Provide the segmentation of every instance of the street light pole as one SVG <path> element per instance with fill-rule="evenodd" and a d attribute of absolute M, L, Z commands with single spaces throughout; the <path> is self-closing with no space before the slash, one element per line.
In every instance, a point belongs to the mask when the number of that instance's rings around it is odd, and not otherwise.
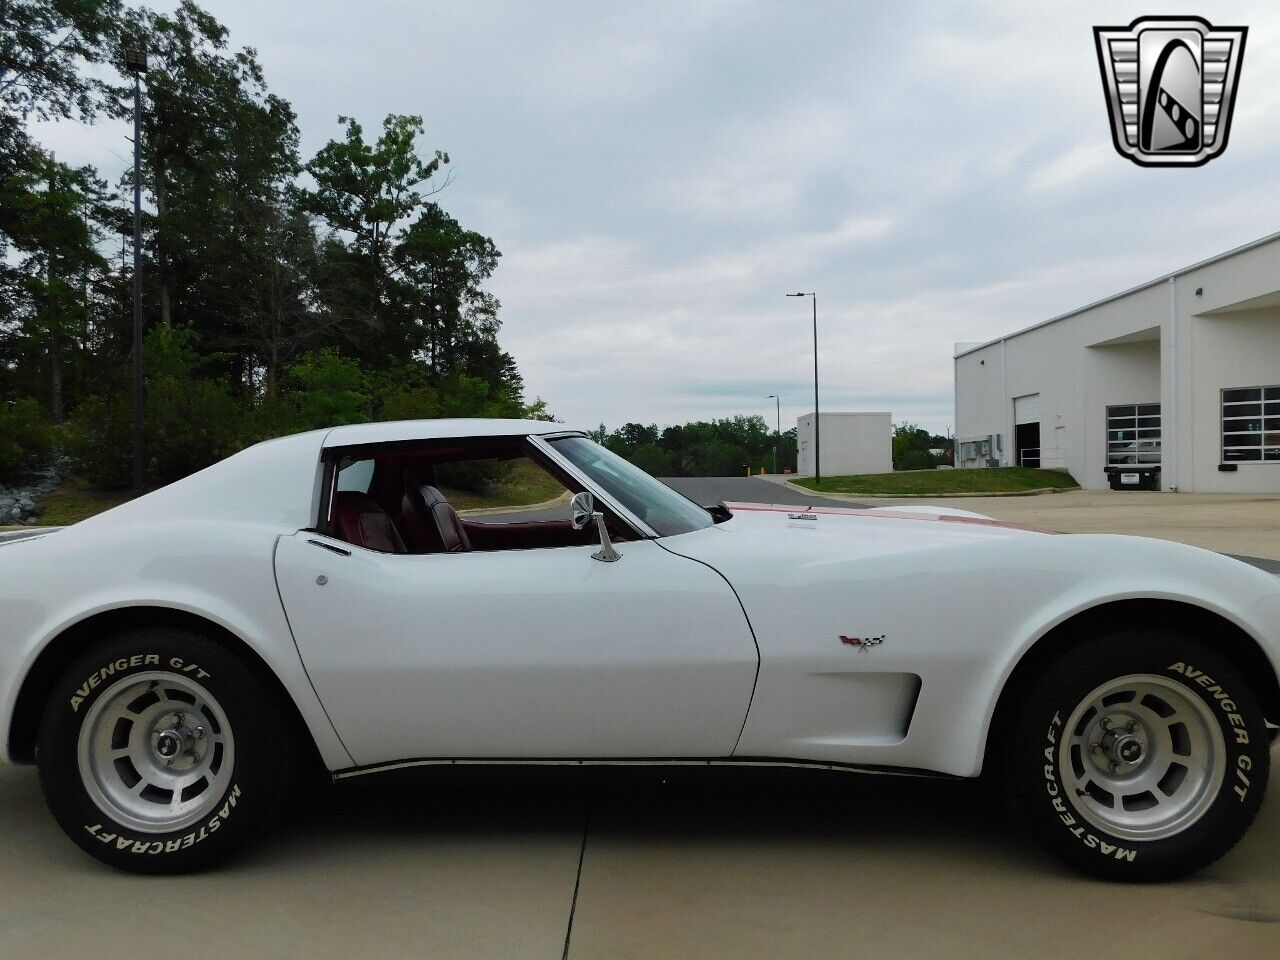
<path fill-rule="evenodd" d="M 820 458 L 820 421 L 818 379 L 818 352 L 816 292 L 809 293 L 800 292 L 785 295 L 791 297 L 812 297 L 813 309 L 814 372 L 814 453 L 815 485 L 820 486 L 821 479 Z"/>
<path fill-rule="evenodd" d="M 146 52 L 138 49 L 131 49 L 125 52 L 125 68 L 134 75 L 134 110 L 133 121 L 134 171 L 132 308 L 132 429 L 131 444 L 133 489 L 135 494 L 141 494 L 145 485 L 143 442 L 143 334 L 141 257 L 142 239 L 141 216 L 141 129 L 140 124 L 141 102 L 141 77 L 147 68 Z"/>
<path fill-rule="evenodd" d="M 767 395 L 767 398 L 775 399 L 776 411 L 776 421 L 775 442 L 773 446 L 773 473 L 778 475 L 778 450 L 780 443 L 780 397 L 777 395 Z"/>

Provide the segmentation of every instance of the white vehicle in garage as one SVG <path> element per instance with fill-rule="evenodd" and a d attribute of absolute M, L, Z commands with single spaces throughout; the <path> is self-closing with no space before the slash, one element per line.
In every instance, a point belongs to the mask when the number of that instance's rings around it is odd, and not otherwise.
<path fill-rule="evenodd" d="M 1243 835 L 1263 801 L 1271 740 L 1266 720 L 1280 718 L 1280 579 L 1232 559 L 1175 543 L 1117 536 L 1047 534 L 940 507 L 876 510 L 727 503 L 703 509 L 571 429 L 547 422 L 459 420 L 349 425 L 270 441 L 76 526 L 0 545 L 0 740 L 11 762 L 36 763 L 52 813 L 76 844 L 122 869 L 161 874 L 210 864 L 290 808 L 309 763 L 342 778 L 435 763 L 746 763 L 976 776 L 984 771 L 1051 850 L 1082 869 L 1111 878 L 1145 880 L 1183 875 L 1217 859 Z M 550 494 L 526 509 L 486 500 L 504 477 L 536 473 Z"/>

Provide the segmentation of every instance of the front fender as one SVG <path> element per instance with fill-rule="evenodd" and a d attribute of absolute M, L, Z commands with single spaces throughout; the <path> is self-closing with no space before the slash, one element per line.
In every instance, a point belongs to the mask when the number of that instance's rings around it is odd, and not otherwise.
<path fill-rule="evenodd" d="M 966 725 L 974 724 L 973 753 L 966 762 L 973 775 L 979 774 L 997 704 L 1015 670 L 1036 644 L 1058 627 L 1077 616 L 1112 603 L 1140 600 L 1168 601 L 1192 606 L 1229 621 L 1258 644 L 1276 676 L 1280 676 L 1280 579 L 1224 555 L 1172 542 L 1146 538 L 1097 535 L 1074 535 L 1062 539 L 1075 564 L 1093 565 L 1094 574 L 1029 604 L 1012 627 L 1008 644 L 979 683 L 978 710 L 965 718 Z M 1120 564 L 1108 559 L 1119 550 Z"/>

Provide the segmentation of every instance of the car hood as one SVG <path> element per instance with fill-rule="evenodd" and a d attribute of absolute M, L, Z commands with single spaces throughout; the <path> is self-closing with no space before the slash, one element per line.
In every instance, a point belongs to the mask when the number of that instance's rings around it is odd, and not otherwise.
<path fill-rule="evenodd" d="M 34 527 L 26 529 L 7 531 L 0 531 L 0 545 L 24 541 L 28 541 L 48 535 L 62 529 L 62 527 Z"/>
<path fill-rule="evenodd" d="M 843 558 L 861 555 L 872 556 L 999 539 L 1039 538 L 1050 532 L 1001 521 L 968 511 L 942 506 L 923 505 L 865 508 L 844 508 L 798 504 L 724 503 L 732 518 L 714 527 L 715 531 L 748 540 L 770 541 L 777 550 L 786 544 L 811 554 L 821 554 L 825 548 L 836 549 Z"/>
<path fill-rule="evenodd" d="M 926 556 L 937 558 L 944 567 L 954 567 L 957 554 L 971 557 L 1007 546 L 1031 546 L 1057 537 L 1038 531 L 951 508 L 918 506 L 862 509 L 794 504 L 762 504 L 725 502 L 730 518 L 713 526 L 682 535 L 664 538 L 658 541 L 670 551 L 713 566 L 733 582 L 738 577 L 783 579 L 837 579 L 867 575 L 896 557 L 917 564 Z"/>

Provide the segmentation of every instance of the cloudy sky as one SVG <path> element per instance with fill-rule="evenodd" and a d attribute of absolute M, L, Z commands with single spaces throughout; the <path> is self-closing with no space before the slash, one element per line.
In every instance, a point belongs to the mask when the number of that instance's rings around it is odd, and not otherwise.
<path fill-rule="evenodd" d="M 354 115 L 373 131 L 388 112 L 422 114 L 428 132 L 420 146 L 450 152 L 454 179 L 440 200 L 460 221 L 493 237 L 504 255 L 492 287 L 503 303 L 503 343 L 517 358 L 531 394 L 543 396 L 559 418 L 578 424 L 656 422 L 774 411 L 765 394 L 781 393 L 784 427 L 812 406 L 809 302 L 783 297 L 790 290 L 818 291 L 823 409 L 886 410 L 939 431 L 951 426 L 953 342 L 989 339 L 1280 229 L 1280 15 L 1273 4 L 1045 3 L 766 2 L 693 0 L 671 3 L 506 3 L 405 0 L 205 0 L 239 44 L 257 47 L 272 89 L 294 103 L 307 157 L 335 133 L 338 114 Z M 1091 28 L 1151 14 L 1190 13 L 1250 28 L 1229 150 L 1204 168 L 1144 170 L 1119 157 L 1111 146 Z M 129 148 L 118 128 L 102 126 L 41 132 L 62 159 L 116 172 Z"/>

